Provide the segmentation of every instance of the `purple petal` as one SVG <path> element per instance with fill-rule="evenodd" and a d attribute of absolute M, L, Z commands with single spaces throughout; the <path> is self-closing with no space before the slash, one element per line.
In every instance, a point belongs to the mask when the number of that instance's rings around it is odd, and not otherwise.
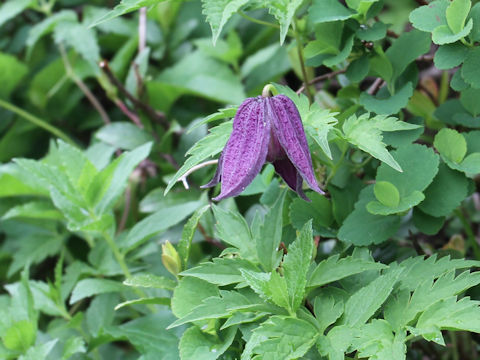
<path fill-rule="evenodd" d="M 278 95 L 271 98 L 266 99 L 268 117 L 272 123 L 273 131 L 278 140 L 285 151 L 288 157 L 301 176 L 313 190 L 324 195 L 317 182 L 314 174 L 311 157 L 307 141 L 299 113 L 294 103 L 287 97 L 283 95 Z"/>
<path fill-rule="evenodd" d="M 223 159 L 221 173 L 221 193 L 214 200 L 219 200 L 240 194 L 251 182 L 260 171 L 266 159 L 270 137 L 271 126 L 265 114 L 265 102 L 263 98 L 258 97 L 245 100 L 239 108 L 235 116 L 233 124 L 233 131 L 223 151 L 222 155 Z"/>
<path fill-rule="evenodd" d="M 302 188 L 302 184 L 303 180 L 297 170 L 288 158 L 285 159 L 277 160 L 273 162 L 274 167 L 276 172 L 281 176 L 289 187 L 296 192 L 297 192 L 300 197 L 307 201 L 310 201 L 304 193 Z"/>
<path fill-rule="evenodd" d="M 208 188 L 216 186 L 220 181 L 221 179 L 221 175 L 223 164 L 223 151 L 219 159 L 216 171 L 212 179 L 206 184 L 199 187 L 203 189 L 205 188 Z"/>

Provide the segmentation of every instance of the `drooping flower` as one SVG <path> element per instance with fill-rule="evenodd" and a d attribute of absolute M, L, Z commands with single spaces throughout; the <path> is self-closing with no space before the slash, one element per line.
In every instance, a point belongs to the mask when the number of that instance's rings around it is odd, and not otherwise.
<path fill-rule="evenodd" d="M 238 195 L 251 183 L 266 161 L 273 164 L 276 172 L 284 179 L 288 186 L 299 194 L 303 199 L 308 200 L 302 189 L 303 179 L 316 192 L 323 194 L 315 178 L 309 148 L 299 113 L 293 101 L 284 95 L 278 95 L 271 97 L 260 96 L 253 98 L 247 98 L 239 107 L 233 121 L 233 131 L 220 157 L 216 173 L 210 182 L 202 187 L 205 188 L 214 186 L 221 182 L 221 192 L 214 200 L 219 200 Z"/>

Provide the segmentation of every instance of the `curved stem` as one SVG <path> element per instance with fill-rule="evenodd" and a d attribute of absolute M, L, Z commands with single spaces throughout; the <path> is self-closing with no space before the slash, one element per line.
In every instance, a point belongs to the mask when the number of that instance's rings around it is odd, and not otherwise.
<path fill-rule="evenodd" d="M 277 29 L 280 29 L 280 26 L 276 24 L 268 22 L 254 18 L 248 15 L 241 11 L 238 11 L 238 14 L 248 20 L 255 23 L 262 25 L 273 27 Z"/>
<path fill-rule="evenodd" d="M 0 106 L 18 115 L 28 121 L 49 132 L 57 137 L 74 146 L 76 146 L 75 142 L 67 135 L 59 129 L 55 127 L 47 122 L 12 104 L 1 99 L 0 100 Z"/>
<path fill-rule="evenodd" d="M 296 21 L 292 23 L 292 24 L 297 47 L 298 56 L 301 68 L 303 80 L 304 84 L 306 84 L 305 87 L 306 93 L 309 100 L 310 104 L 313 103 L 313 96 L 308 85 L 310 82 L 308 78 L 307 72 L 304 59 L 303 48 L 300 36 L 297 30 Z"/>

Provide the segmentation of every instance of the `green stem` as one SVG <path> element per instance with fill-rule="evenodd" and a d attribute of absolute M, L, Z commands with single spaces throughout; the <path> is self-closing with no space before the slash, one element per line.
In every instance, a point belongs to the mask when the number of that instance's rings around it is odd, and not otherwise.
<path fill-rule="evenodd" d="M 59 129 L 53 126 L 44 120 L 37 117 L 10 103 L 0 99 L 0 106 L 18 115 L 26 120 L 51 133 L 57 137 L 74 146 L 76 146 L 75 142 L 71 139 L 63 132 Z"/>
<path fill-rule="evenodd" d="M 115 258 L 120 266 L 124 275 L 127 280 L 133 277 L 126 263 L 124 254 L 120 251 L 111 235 L 107 232 L 103 232 L 102 235 L 113 253 Z M 134 288 L 135 293 L 141 298 L 145 298 L 146 296 L 145 292 L 138 288 Z M 155 307 L 150 304 L 146 307 L 153 313 L 155 313 Z"/>
<path fill-rule="evenodd" d="M 311 90 L 309 86 L 310 81 L 308 77 L 304 59 L 303 48 L 302 42 L 299 34 L 297 30 L 297 28 L 296 21 L 292 23 L 295 38 L 297 47 L 298 56 L 301 68 L 303 80 L 305 88 L 306 93 L 310 103 L 311 105 L 313 102 L 313 96 L 311 92 Z"/>
<path fill-rule="evenodd" d="M 460 208 L 454 211 L 456 215 L 457 215 L 463 226 L 469 243 L 472 248 L 476 259 L 480 261 L 480 248 L 475 238 L 475 237 L 474 233 L 470 224 L 463 213 L 462 209 Z"/>
<path fill-rule="evenodd" d="M 276 24 L 268 22 L 254 18 L 248 15 L 241 11 L 238 11 L 238 14 L 244 18 L 250 21 L 258 24 L 267 26 L 272 27 L 278 29 L 280 28 L 280 26 Z"/>
<path fill-rule="evenodd" d="M 458 346 L 457 339 L 456 335 L 454 331 L 449 331 L 452 343 L 452 356 L 453 360 L 459 360 Z"/>
<path fill-rule="evenodd" d="M 102 234 L 113 253 L 125 276 L 127 278 L 125 279 L 130 279 L 132 276 L 130 271 L 125 261 L 124 255 L 121 253 L 114 240 L 111 236 L 111 235 L 106 232 Z"/>
<path fill-rule="evenodd" d="M 348 149 L 348 144 L 343 151 L 342 149 L 342 153 L 337 163 L 336 162 L 332 169 L 332 170 L 326 179 L 324 188 L 328 188 L 327 187 L 330 181 L 335 175 L 343 160 L 344 159 Z"/>

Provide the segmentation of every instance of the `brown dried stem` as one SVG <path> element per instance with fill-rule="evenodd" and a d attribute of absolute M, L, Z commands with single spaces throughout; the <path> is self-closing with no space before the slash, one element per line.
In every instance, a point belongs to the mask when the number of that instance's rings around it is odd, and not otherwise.
<path fill-rule="evenodd" d="M 171 126 L 166 120 L 165 114 L 154 109 L 150 105 L 143 102 L 130 93 L 124 86 L 115 76 L 111 70 L 107 61 L 103 59 L 100 63 L 100 67 L 104 72 L 107 76 L 110 82 L 130 101 L 138 108 L 145 112 L 151 119 L 160 124 L 166 129 L 167 129 Z"/>

